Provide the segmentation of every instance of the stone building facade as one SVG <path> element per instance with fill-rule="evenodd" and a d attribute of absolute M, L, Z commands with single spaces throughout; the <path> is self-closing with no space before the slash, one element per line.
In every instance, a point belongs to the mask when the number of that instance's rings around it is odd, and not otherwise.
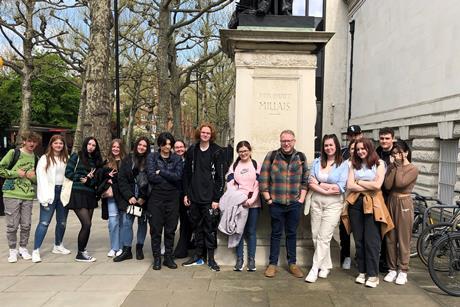
<path fill-rule="evenodd" d="M 323 118 L 323 133 L 344 133 L 348 124 L 359 124 L 366 135 L 377 141 L 379 128 L 392 126 L 398 138 L 409 141 L 413 149 L 413 162 L 418 166 L 420 173 L 415 190 L 421 194 L 435 196 L 448 203 L 460 196 L 460 156 L 459 152 L 460 122 L 460 42 L 457 38 L 460 28 L 460 21 L 456 13 L 460 10 L 460 1 L 446 0 L 441 3 L 428 0 L 328 0 L 326 4 L 326 31 L 336 32 L 325 51 Z M 354 26 L 353 40 L 350 31 L 351 22 Z"/>

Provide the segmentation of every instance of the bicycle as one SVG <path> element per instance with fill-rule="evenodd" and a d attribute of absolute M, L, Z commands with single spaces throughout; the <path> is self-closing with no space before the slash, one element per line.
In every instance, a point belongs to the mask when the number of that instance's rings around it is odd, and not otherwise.
<path fill-rule="evenodd" d="M 433 246 L 428 259 L 428 267 L 430 275 L 434 283 L 443 291 L 452 296 L 460 296 L 460 234 L 459 230 L 454 232 L 448 232 L 438 239 Z"/>
<path fill-rule="evenodd" d="M 423 230 L 420 235 L 417 241 L 417 249 L 418 255 L 421 261 L 426 265 L 428 265 L 428 259 L 431 250 L 435 242 L 444 235 L 449 232 L 455 231 L 457 228 L 457 226 L 460 222 L 460 201 L 456 201 L 456 205 L 448 205 L 442 204 L 435 206 L 430 207 L 426 213 L 431 214 L 429 211 L 436 209 L 440 209 L 440 219 L 442 222 L 430 225 Z M 453 209 L 451 218 L 445 219 L 443 212 L 446 209 Z M 432 220 L 431 216 L 430 218 L 431 222 Z"/>
<path fill-rule="evenodd" d="M 412 226 L 412 235 L 410 245 L 410 257 L 414 257 L 418 255 L 417 244 L 418 239 L 425 228 L 425 226 L 433 224 L 433 220 L 430 216 L 427 220 L 427 225 L 425 225 L 424 220 L 424 214 L 428 207 L 428 201 L 434 201 L 440 203 L 438 200 L 431 197 L 426 197 L 419 194 L 413 191 L 411 194 L 413 202 L 414 214 L 414 218 Z"/>

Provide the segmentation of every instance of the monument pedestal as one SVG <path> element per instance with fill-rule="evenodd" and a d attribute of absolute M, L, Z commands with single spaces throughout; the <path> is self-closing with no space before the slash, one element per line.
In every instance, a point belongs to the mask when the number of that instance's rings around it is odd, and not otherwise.
<path fill-rule="evenodd" d="M 235 60 L 236 72 L 236 88 L 234 118 L 234 139 L 235 145 L 242 140 L 249 141 L 253 148 L 253 157 L 260 165 L 268 152 L 280 147 L 279 138 L 280 132 L 286 129 L 294 130 L 296 137 L 296 149 L 305 153 L 310 165 L 314 156 L 314 147 L 316 111 L 315 83 L 317 63 L 317 51 L 325 45 L 334 33 L 312 31 L 314 29 L 284 28 L 280 29 L 253 27 L 240 27 L 236 30 L 221 30 L 221 40 L 224 51 Z M 258 265 L 268 262 L 271 228 L 268 208 L 263 208 L 257 229 L 258 243 L 256 259 Z M 298 250 L 297 255 L 299 264 L 311 263 L 313 249 L 310 232 L 309 218 L 302 214 L 298 234 Z M 220 262 L 233 265 L 236 257 L 225 248 L 226 240 L 221 236 L 217 255 Z M 285 252 L 283 247 L 279 264 L 285 263 Z"/>

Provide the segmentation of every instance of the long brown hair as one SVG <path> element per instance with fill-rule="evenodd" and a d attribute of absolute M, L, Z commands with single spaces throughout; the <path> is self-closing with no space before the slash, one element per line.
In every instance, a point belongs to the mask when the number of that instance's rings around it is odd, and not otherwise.
<path fill-rule="evenodd" d="M 109 148 L 109 151 L 107 155 L 107 166 L 110 168 L 118 170 L 117 157 L 114 156 L 112 152 L 112 146 L 116 143 L 118 144 L 120 149 L 119 160 L 121 161 L 126 155 L 124 149 L 123 143 L 121 139 L 113 139 Z"/>
<path fill-rule="evenodd" d="M 366 138 L 358 139 L 355 143 L 355 149 L 351 160 L 352 162 L 353 167 L 358 170 L 361 169 L 362 163 L 366 164 L 368 168 L 370 168 L 375 165 L 379 167 L 379 157 L 371 140 Z M 357 151 L 357 144 L 362 143 L 364 148 L 367 152 L 368 153 L 367 157 L 363 160 L 358 156 Z"/>
<path fill-rule="evenodd" d="M 46 158 L 46 163 L 45 170 L 47 171 L 51 163 L 56 164 L 55 156 L 56 156 L 54 151 L 52 147 L 52 145 L 55 141 L 59 140 L 63 142 L 63 147 L 62 151 L 58 154 L 58 159 L 64 163 L 67 163 L 68 159 L 68 152 L 66 143 L 64 137 L 61 135 L 53 135 L 50 140 L 47 147 L 45 154 Z"/>
<path fill-rule="evenodd" d="M 327 155 L 324 149 L 325 140 L 332 139 L 335 145 L 336 149 L 336 151 L 334 155 L 334 162 L 337 168 L 343 161 L 342 155 L 340 149 L 340 143 L 336 135 L 334 134 L 327 134 L 323 136 L 321 148 L 321 166 L 322 168 L 326 168 L 327 164 Z"/>

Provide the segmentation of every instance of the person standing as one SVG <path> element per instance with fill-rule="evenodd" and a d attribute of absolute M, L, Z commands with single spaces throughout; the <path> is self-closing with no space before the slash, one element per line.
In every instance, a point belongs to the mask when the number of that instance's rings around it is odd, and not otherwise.
<path fill-rule="evenodd" d="M 381 189 L 385 173 L 385 166 L 383 161 L 379 159 L 371 140 L 364 138 L 356 141 L 355 146 L 355 150 L 352 159 L 352 165 L 349 171 L 347 182 L 346 210 L 341 215 L 348 233 L 353 232 L 356 250 L 359 274 L 354 281 L 360 284 L 364 284 L 368 287 L 375 288 L 379 283 L 378 272 L 379 274 L 379 257 L 382 237 L 390 230 L 394 227 L 390 216 L 382 196 Z"/>
<path fill-rule="evenodd" d="M 6 178 L 2 188 L 6 219 L 6 232 L 9 249 L 9 253 L 8 262 L 13 263 L 17 262 L 18 255 L 25 260 L 29 260 L 32 258 L 27 249 L 30 234 L 33 199 L 35 198 L 35 190 L 34 185 L 36 181 L 35 167 L 37 163 L 37 158 L 33 152 L 41 141 L 41 137 L 36 132 L 25 132 L 22 136 L 22 147 L 19 149 L 13 149 L 8 152 L 0 162 L 0 177 Z M 19 249 L 17 249 L 17 232 L 20 226 L 20 232 Z"/>
<path fill-rule="evenodd" d="M 399 139 L 393 146 L 391 154 L 389 167 L 384 182 L 384 186 L 389 193 L 388 202 L 387 202 L 391 216 L 396 227 L 388 233 L 386 237 L 387 253 L 387 261 L 389 268 L 388 274 L 384 277 L 384 281 L 389 282 L 394 282 L 399 285 L 403 285 L 407 283 L 407 273 L 409 268 L 410 252 L 410 243 L 411 239 L 414 214 L 413 203 L 411 196 L 412 189 L 414 188 L 418 174 L 418 168 L 411 163 L 411 151 L 407 143 Z"/>
<path fill-rule="evenodd" d="M 161 238 L 164 230 L 164 242 L 165 248 L 163 265 L 171 269 L 176 269 L 177 265 L 174 261 L 173 250 L 175 233 L 177 226 L 179 215 L 179 202 L 178 202 L 180 190 L 179 185 L 181 181 L 183 169 L 182 160 L 179 156 L 171 152 L 172 147 L 175 141 L 172 135 L 168 132 L 163 132 L 158 136 L 157 141 L 160 151 L 152 154 L 147 158 L 147 176 L 152 186 L 152 190 L 147 206 L 150 217 L 149 221 L 150 229 L 152 250 L 154 258 L 152 268 L 155 270 L 161 270 Z"/>
<path fill-rule="evenodd" d="M 71 252 L 63 246 L 63 239 L 66 227 L 66 223 L 68 214 L 68 209 L 63 206 L 60 197 L 67 161 L 69 157 L 64 137 L 60 135 L 53 135 L 50 140 L 45 154 L 39 159 L 36 172 L 37 174 L 37 197 L 40 204 L 40 213 L 39 222 L 36 228 L 34 243 L 34 249 L 32 253 L 32 262 L 36 263 L 41 262 L 40 249 L 50 223 L 55 212 L 56 212 L 55 241 L 52 253 L 59 254 L 70 254 Z"/>
<path fill-rule="evenodd" d="M 107 255 L 108 257 L 112 258 L 121 254 L 122 250 L 120 242 L 120 236 L 121 230 L 120 226 L 121 222 L 121 214 L 117 204 L 121 196 L 120 195 L 118 187 L 118 173 L 121 162 L 125 157 L 124 147 L 121 139 L 114 139 L 111 143 L 110 150 L 107 156 L 107 160 L 104 165 L 98 173 L 98 193 L 102 198 L 102 204 L 103 218 L 108 220 L 108 225 L 110 244 L 110 249 Z"/>
<path fill-rule="evenodd" d="M 195 234 L 195 241 L 196 247 L 195 254 L 188 260 L 181 265 L 185 266 L 204 265 L 204 254 L 207 253 L 208 263 L 209 268 L 213 271 L 220 271 L 220 268 L 214 258 L 214 253 L 217 246 L 217 230 L 219 214 L 219 200 L 223 194 L 224 190 L 225 176 L 223 151 L 221 147 L 215 143 L 216 133 L 214 127 L 210 124 L 203 124 L 195 131 L 195 139 L 198 141 L 190 147 L 187 151 L 184 170 L 184 204 L 190 207 L 190 212 L 192 227 Z"/>
<path fill-rule="evenodd" d="M 75 260 L 78 262 L 93 262 L 97 259 L 89 255 L 86 249 L 90 234 L 92 223 L 92 218 L 94 210 L 97 206 L 96 191 L 97 181 L 95 177 L 95 173 L 103 164 L 102 158 L 97 140 L 93 137 L 87 137 L 83 142 L 81 150 L 77 153 L 71 155 L 65 170 L 65 177 L 73 181 L 72 189 L 69 202 L 67 208 L 73 210 L 77 216 L 81 224 L 81 228 L 78 235 L 78 251 Z"/>
<path fill-rule="evenodd" d="M 299 223 L 301 206 L 304 201 L 307 192 L 308 172 L 307 162 L 304 153 L 297 151 L 294 147 L 296 142 L 294 132 L 290 130 L 283 130 L 280 135 L 281 148 L 268 153 L 263 162 L 259 182 L 259 188 L 270 210 L 272 232 L 271 233 L 269 264 L 265 272 L 265 277 L 275 277 L 277 268 L 280 249 L 280 242 L 282 233 L 284 228 L 286 239 L 287 260 L 289 267 L 289 272 L 296 277 L 303 278 L 303 273 L 296 263 L 296 250 L 297 228 Z"/>
<path fill-rule="evenodd" d="M 315 250 L 313 257 L 313 265 L 305 280 L 306 281 L 312 283 L 316 281 L 318 277 L 323 278 L 327 278 L 332 268 L 332 262 L 330 252 L 330 243 L 335 228 L 339 222 L 343 207 L 343 196 L 345 191 L 348 174 L 348 161 L 343 161 L 340 149 L 340 144 L 336 134 L 323 136 L 321 157 L 314 160 L 311 174 L 309 178 L 309 188 L 313 191 L 312 195 L 310 212 L 311 216 L 311 222 L 312 238 Z"/>
<path fill-rule="evenodd" d="M 385 162 L 386 168 L 391 162 L 391 154 L 393 146 L 394 138 L 394 130 L 389 127 L 384 127 L 379 130 L 379 145 L 376 149 L 376 151 L 381 160 Z M 389 268 L 387 261 L 387 250 L 386 237 L 384 237 L 382 241 L 379 264 L 379 270 L 382 274 L 388 272 Z M 388 191 L 383 184 L 382 191 L 385 203 L 387 203 L 389 195 L 389 191 Z"/>
<path fill-rule="evenodd" d="M 188 257 L 188 251 L 192 245 L 191 238 L 192 240 L 192 230 L 189 217 L 189 207 L 186 207 L 184 203 L 183 181 L 181 177 L 181 181 L 179 187 L 180 191 L 179 202 L 179 221 L 180 225 L 179 234 L 179 238 L 173 255 L 177 258 L 184 258 Z M 182 162 L 182 167 L 184 167 L 185 161 L 186 147 L 184 141 L 180 140 L 176 140 L 174 144 L 174 153 L 180 157 Z"/>
<path fill-rule="evenodd" d="M 255 259 L 257 239 L 256 234 L 258 218 L 259 217 L 261 208 L 259 196 L 259 184 L 258 179 L 260 175 L 260 166 L 251 156 L 252 148 L 249 142 L 245 141 L 240 141 L 235 148 L 239 156 L 231 167 L 227 176 L 227 189 L 234 189 L 242 192 L 248 197 L 243 205 L 248 211 L 247 219 L 241 239 L 236 248 L 236 263 L 234 267 L 234 271 L 242 271 L 244 263 L 244 242 L 246 237 L 247 245 L 247 271 L 252 272 L 256 271 Z"/>
<path fill-rule="evenodd" d="M 121 254 L 117 256 L 112 261 L 119 262 L 133 258 L 132 252 L 133 230 L 133 224 L 135 216 L 127 213 L 126 211 L 129 205 L 140 205 L 143 209 L 142 216 L 138 217 L 138 224 L 136 240 L 137 240 L 136 249 L 136 260 L 144 260 L 143 247 L 147 231 L 146 207 L 145 205 L 149 197 L 148 192 L 149 189 L 146 175 L 147 156 L 149 155 L 150 141 L 145 137 L 140 137 L 135 142 L 133 151 L 129 156 L 122 160 L 118 176 L 118 186 L 120 197 L 117 204 L 121 214 L 121 228 L 120 241 L 123 249 Z"/>
<path fill-rule="evenodd" d="M 351 243 L 350 236 L 347 232 L 343 224 L 342 220 L 340 220 L 339 228 L 340 240 L 340 261 L 343 269 L 348 270 L 351 268 L 351 264 L 350 249 Z M 362 138 L 363 134 L 361 129 L 359 125 L 350 125 L 347 129 L 347 133 L 346 135 L 348 143 L 348 147 L 346 146 L 341 149 L 342 155 L 343 160 L 348 160 L 350 161 L 353 154 L 350 149 L 352 145 L 354 147 L 353 143 L 357 140 Z"/>

